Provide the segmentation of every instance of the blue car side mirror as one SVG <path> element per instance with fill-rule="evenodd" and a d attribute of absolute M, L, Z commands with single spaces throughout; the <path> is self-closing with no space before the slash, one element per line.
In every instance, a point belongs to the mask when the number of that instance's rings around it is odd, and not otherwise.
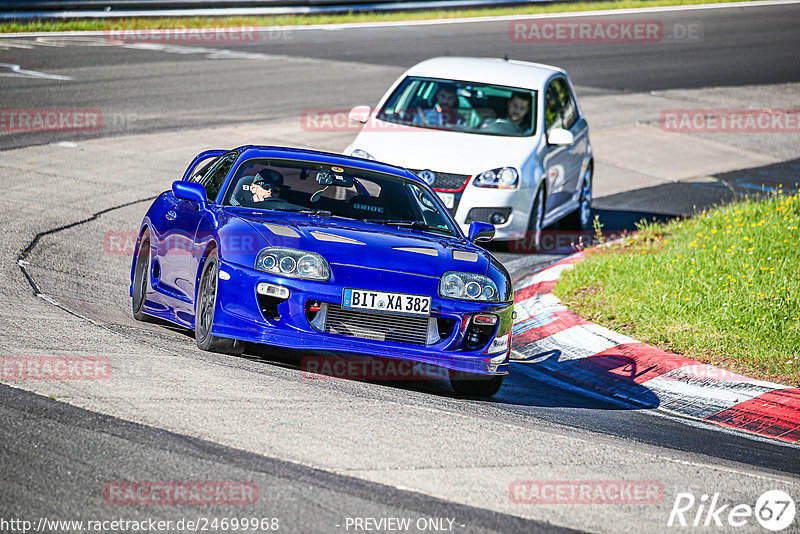
<path fill-rule="evenodd" d="M 206 191 L 203 185 L 195 182 L 179 181 L 175 181 L 172 185 L 173 194 L 176 198 L 184 200 L 196 202 L 202 206 L 200 207 L 205 207 L 206 203 Z"/>
<path fill-rule="evenodd" d="M 469 227 L 469 241 L 474 243 L 479 242 L 487 242 L 492 240 L 495 235 L 495 228 L 493 224 L 479 221 L 473 221 Z"/>

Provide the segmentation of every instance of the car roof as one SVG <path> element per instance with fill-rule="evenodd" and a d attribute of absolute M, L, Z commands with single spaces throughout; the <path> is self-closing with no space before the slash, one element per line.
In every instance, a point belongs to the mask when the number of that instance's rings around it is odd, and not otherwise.
<path fill-rule="evenodd" d="M 322 163 L 329 165 L 343 165 L 373 171 L 397 175 L 423 184 L 427 183 L 412 172 L 405 168 L 384 163 L 345 155 L 314 150 L 286 147 L 251 145 L 246 145 L 233 149 L 248 158 L 275 158 L 304 160 Z"/>
<path fill-rule="evenodd" d="M 426 60 L 412 67 L 406 72 L 406 76 L 416 76 L 478 82 L 533 89 L 541 89 L 549 78 L 558 73 L 566 75 L 564 70 L 553 66 L 529 62 L 494 58 L 454 57 L 438 57 Z"/>

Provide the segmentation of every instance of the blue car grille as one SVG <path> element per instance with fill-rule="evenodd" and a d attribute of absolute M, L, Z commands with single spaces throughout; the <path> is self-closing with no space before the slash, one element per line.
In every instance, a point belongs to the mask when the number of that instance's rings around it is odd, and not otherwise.
<path fill-rule="evenodd" d="M 328 308 L 325 329 L 327 333 L 380 341 L 387 341 L 420 345 L 427 345 L 428 317 L 407 317 L 395 315 L 370 313 L 345 309 L 338 305 L 330 304 Z"/>

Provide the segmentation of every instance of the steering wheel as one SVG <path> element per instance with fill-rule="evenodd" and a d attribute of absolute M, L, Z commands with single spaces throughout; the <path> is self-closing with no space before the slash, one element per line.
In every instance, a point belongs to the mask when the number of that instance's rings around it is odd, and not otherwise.
<path fill-rule="evenodd" d="M 485 130 L 494 132 L 518 135 L 522 135 L 523 131 L 521 127 L 512 121 L 507 119 L 487 119 L 480 125 L 480 130 Z"/>

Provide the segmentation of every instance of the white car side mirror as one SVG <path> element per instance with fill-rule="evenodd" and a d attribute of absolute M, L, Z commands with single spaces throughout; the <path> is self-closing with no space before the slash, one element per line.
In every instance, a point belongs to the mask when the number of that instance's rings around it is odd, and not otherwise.
<path fill-rule="evenodd" d="M 366 123 L 369 118 L 371 110 L 372 109 L 368 106 L 363 105 L 354 107 L 349 113 L 349 119 L 363 124 Z"/>
<path fill-rule="evenodd" d="M 547 139 L 549 144 L 554 145 L 570 145 L 574 143 L 574 135 L 569 131 L 561 128 L 557 128 L 552 130 L 549 134 Z"/>

